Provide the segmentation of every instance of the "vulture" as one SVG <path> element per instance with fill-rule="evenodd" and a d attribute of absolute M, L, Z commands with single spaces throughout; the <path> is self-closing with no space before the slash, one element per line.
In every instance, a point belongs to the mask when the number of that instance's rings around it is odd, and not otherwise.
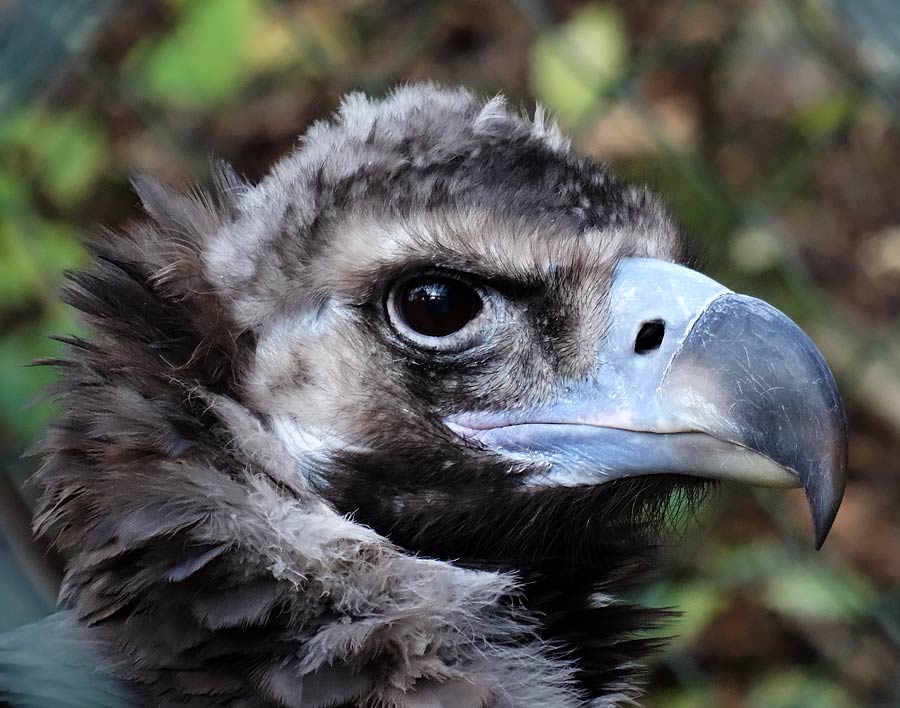
<path fill-rule="evenodd" d="M 651 631 L 667 613 L 627 602 L 627 591 L 655 566 L 675 511 L 693 506 L 721 479 L 806 490 L 817 546 L 825 539 L 843 496 L 847 426 L 833 376 L 816 347 L 788 317 L 759 299 L 740 295 L 691 268 L 688 248 L 659 198 L 574 151 L 555 123 L 539 108 L 530 116 L 509 107 L 503 96 L 484 101 L 466 90 L 420 83 L 399 88 L 381 99 L 350 93 L 332 118 L 316 123 L 261 181 L 251 185 L 225 164 L 213 163 L 215 191 L 179 193 L 148 177 L 134 178 L 147 220 L 90 238 L 91 266 L 71 275 L 64 298 L 80 312 L 88 335 L 65 338 L 69 354 L 57 361 L 60 414 L 43 441 L 35 527 L 61 550 L 67 562 L 56 629 L 100 677 L 138 706 L 265 708 L 607 708 L 638 705 L 644 657 L 660 644 Z"/>

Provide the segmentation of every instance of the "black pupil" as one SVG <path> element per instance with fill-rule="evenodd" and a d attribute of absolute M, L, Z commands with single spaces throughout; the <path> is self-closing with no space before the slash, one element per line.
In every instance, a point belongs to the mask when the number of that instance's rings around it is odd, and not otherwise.
<path fill-rule="evenodd" d="M 483 303 L 476 291 L 465 283 L 448 279 L 442 280 L 417 281 L 409 284 L 400 295 L 399 309 L 405 323 L 419 334 L 435 337 L 444 337 L 460 330 L 480 312 Z"/>

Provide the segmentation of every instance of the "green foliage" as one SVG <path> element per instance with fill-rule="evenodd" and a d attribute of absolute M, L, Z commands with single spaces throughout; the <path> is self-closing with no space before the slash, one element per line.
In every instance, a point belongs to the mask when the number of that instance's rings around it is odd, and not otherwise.
<path fill-rule="evenodd" d="M 842 44 L 840 78 L 830 78 L 823 47 L 808 46 L 789 33 L 791 7 L 816 31 L 841 31 L 840 23 L 823 24 L 833 3 L 717 3 L 704 0 L 662 4 L 650 14 L 635 9 L 640 3 L 504 2 L 511 30 L 500 38 L 482 33 L 491 12 L 473 12 L 460 2 L 432 3 L 413 22 L 390 11 L 375 23 L 358 17 L 378 2 L 291 3 L 268 0 L 167 0 L 160 20 L 148 13 L 138 37 L 99 72 L 85 59 L 77 37 L 66 37 L 72 60 L 48 99 L 9 109 L 0 119 L 0 313 L 4 326 L 0 352 L 0 444 L 6 467 L 27 473 L 33 463 L 16 461 L 52 414 L 52 402 L 33 403 L 55 376 L 51 369 L 26 367 L 30 361 L 62 352 L 47 335 L 77 332 L 75 317 L 56 298 L 63 270 L 84 263 L 77 232 L 106 219 L 94 212 L 111 183 L 124 194 L 127 170 L 172 164 L 170 143 L 179 145 L 179 157 L 200 165 L 213 148 L 192 126 L 228 124 L 226 149 L 245 157 L 273 135 L 265 153 L 288 148 L 294 136 L 278 137 L 278 130 L 302 130 L 305 118 L 323 114 L 335 94 L 362 85 L 378 88 L 426 76 L 539 99 L 576 133 L 583 146 L 614 162 L 617 171 L 662 192 L 711 273 L 737 289 L 763 296 L 796 317 L 840 321 L 854 298 L 876 303 L 885 296 L 866 290 L 844 300 L 808 282 L 796 253 L 814 250 L 819 267 L 857 278 L 854 254 L 828 243 L 828 233 L 795 243 L 783 237 L 793 215 L 849 211 L 827 199 L 829 184 L 838 183 L 846 203 L 863 200 L 866 214 L 877 211 L 878 161 L 893 163 L 889 133 L 898 116 L 895 98 L 879 102 L 877 87 L 847 78 L 854 69 Z M 739 684 L 744 703 L 720 692 L 720 675 L 696 656 L 722 621 L 733 621 L 734 609 L 746 603 L 791 634 L 822 632 L 828 641 L 852 649 L 863 632 L 873 644 L 884 640 L 870 628 L 884 621 L 898 636 L 897 602 L 830 546 L 816 559 L 784 534 L 743 543 L 715 538 L 687 555 L 684 578 L 654 584 L 636 599 L 653 606 L 678 608 L 682 614 L 657 634 L 677 637 L 662 655 L 666 687 L 647 702 L 659 708 L 848 708 L 862 705 L 854 687 L 824 650 L 796 667 L 780 658 Z M 0 630 L 37 617 L 45 610 L 0 538 Z M 628 127 L 643 131 L 637 145 L 608 156 L 591 141 L 621 128 L 602 124 L 614 102 L 631 110 Z M 672 96 L 696 98 L 684 111 L 697 119 L 697 140 L 672 140 L 659 105 Z M 667 516 L 677 528 L 720 524 L 711 511 L 697 519 L 681 497 L 673 496 Z M 782 51 L 785 69 L 804 51 L 799 87 L 769 69 Z M 786 510 L 759 496 L 756 511 L 776 529 Z M 503 52 L 490 51 L 457 61 L 458 47 L 495 43 Z M 870 225 L 840 222 L 833 230 L 853 229 L 853 243 L 864 243 Z M 866 140 L 879 146 L 875 161 L 864 161 Z M 0 77 L 0 98 L 14 95 L 8 77 Z M 853 345 L 853 351 L 876 350 L 874 340 Z M 863 450 L 883 466 L 887 478 L 891 462 Z M 312 85 L 328 89 L 299 100 Z M 113 210 L 112 225 L 126 213 L 124 207 Z M 102 31 L 115 39 L 120 28 L 111 25 Z M 859 545 L 883 540 L 860 538 Z"/>
<path fill-rule="evenodd" d="M 61 208 L 73 207 L 91 193 L 97 181 L 109 163 L 109 148 L 107 134 L 87 113 L 78 110 L 62 112 L 50 111 L 39 106 L 32 106 L 16 113 L 5 121 L 0 121 L 0 149 L 12 156 L 37 180 L 43 192 Z M 5 204 L 23 198 L 23 189 L 16 174 L 8 166 L 0 169 L 0 201 Z"/>
<path fill-rule="evenodd" d="M 731 586 L 761 588 L 755 595 L 762 604 L 798 620 L 840 621 L 851 622 L 871 614 L 877 601 L 877 593 L 865 579 L 845 568 L 837 569 L 811 558 L 792 558 L 789 550 L 760 542 L 721 547 L 705 563 L 705 574 Z"/>
<path fill-rule="evenodd" d="M 851 708 L 854 704 L 840 686 L 824 678 L 794 670 L 789 670 L 766 677 L 751 688 L 746 704 L 748 708 Z"/>
<path fill-rule="evenodd" d="M 157 102 L 185 109 L 211 108 L 233 101 L 249 76 L 247 59 L 253 50 L 252 42 L 265 42 L 265 37 L 252 37 L 251 31 L 260 19 L 261 12 L 259 0 L 197 0 L 178 3 L 179 15 L 174 29 L 154 43 L 143 43 L 136 48 L 130 60 L 136 77 L 146 95 Z"/>
<path fill-rule="evenodd" d="M 14 333 L 4 337 L 0 350 L 0 369 L 5 373 L 0 379 L 0 428 L 7 438 L 4 442 L 20 452 L 39 436 L 53 408 L 52 402 L 46 398 L 47 387 L 57 378 L 55 372 L 49 367 L 28 365 L 33 361 L 62 353 L 62 346 L 50 339 L 50 335 L 64 333 L 76 333 L 78 329 L 70 312 L 59 306 L 43 318 L 18 327 Z"/>
<path fill-rule="evenodd" d="M 874 590 L 864 579 L 846 571 L 838 573 L 825 566 L 806 562 L 786 564 L 779 567 L 778 572 L 768 579 L 764 591 L 764 601 L 772 608 L 798 619 L 806 619 L 837 622 L 858 620 L 871 614 L 878 597 Z"/>
<path fill-rule="evenodd" d="M 688 690 L 678 690 L 665 692 L 657 696 L 656 705 L 665 708 L 720 708 L 720 705 L 711 694 L 707 691 L 698 687 Z"/>
<path fill-rule="evenodd" d="M 798 109 L 794 117 L 795 124 L 800 133 L 809 140 L 815 140 L 826 136 L 837 131 L 846 126 L 860 105 L 862 98 L 850 89 L 840 89 L 804 104 Z"/>
<path fill-rule="evenodd" d="M 84 254 L 78 243 L 77 235 L 70 225 L 45 219 L 36 214 L 27 212 L 20 218 L 0 221 L 0 300 L 6 305 L 26 305 L 29 300 L 56 301 L 54 285 L 59 281 L 63 270 L 74 267 L 83 260 Z"/>
<path fill-rule="evenodd" d="M 588 4 L 582 8 L 566 23 L 554 31 L 539 38 L 531 51 L 531 85 L 535 96 L 558 114 L 561 120 L 569 125 L 576 125 L 602 106 L 604 95 L 621 80 L 627 68 L 628 49 L 627 33 L 619 12 L 612 5 Z"/>
<path fill-rule="evenodd" d="M 58 353 L 61 346 L 49 339 L 51 334 L 74 333 L 77 329 L 72 313 L 59 302 L 57 292 L 64 271 L 84 261 L 84 251 L 79 247 L 76 229 L 64 222 L 47 219 L 36 212 L 21 182 L 0 169 L 0 201 L 4 206 L 0 228 L 0 314 L 12 325 L 0 341 L 0 391 L 0 427 L 8 445 L 13 441 L 20 450 L 38 435 L 51 410 L 51 405 L 41 394 L 56 376 L 48 367 L 29 367 L 28 363 Z M 44 175 L 56 173 L 51 167 L 38 173 Z"/>

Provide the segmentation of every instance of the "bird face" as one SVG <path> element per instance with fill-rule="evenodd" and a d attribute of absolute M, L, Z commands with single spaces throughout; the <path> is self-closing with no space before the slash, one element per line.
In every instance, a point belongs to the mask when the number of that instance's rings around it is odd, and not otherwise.
<path fill-rule="evenodd" d="M 91 340 L 72 339 L 57 390 L 65 411 L 46 437 L 38 527 L 69 555 L 64 597 L 88 635 L 113 652 L 112 672 L 140 686 L 161 705 L 583 706 L 633 703 L 638 660 L 656 645 L 634 635 L 658 622 L 661 613 L 614 600 L 619 585 L 639 578 L 672 503 L 692 500 L 718 478 L 806 489 L 819 543 L 825 536 L 843 492 L 846 452 L 843 415 L 833 380 L 816 348 L 783 314 L 687 268 L 678 232 L 657 199 L 571 151 L 567 142 L 539 111 L 532 120 L 508 110 L 500 98 L 482 104 L 469 93 L 425 85 L 402 88 L 381 101 L 350 95 L 333 121 L 313 125 L 297 150 L 252 187 L 224 168 L 218 175 L 219 204 L 202 195 L 177 195 L 146 179 L 135 183 L 152 222 L 96 238 L 93 266 L 73 276 L 65 298 L 84 315 Z"/>
<path fill-rule="evenodd" d="M 737 479 L 758 484 L 804 487 L 810 500 L 818 545 L 828 531 L 842 496 L 847 459 L 843 412 L 830 372 L 810 340 L 781 313 L 757 300 L 744 297 L 683 266 L 685 248 L 660 201 L 646 190 L 625 184 L 600 165 L 572 153 L 565 138 L 539 114 L 532 122 L 510 113 L 500 99 L 480 105 L 467 94 L 417 87 L 378 102 L 349 97 L 334 123 L 317 124 L 305 135 L 303 147 L 254 188 L 238 188 L 235 211 L 202 254 L 207 275 L 257 342 L 242 392 L 290 449 L 300 469 L 333 505 L 418 553 L 519 565 L 510 553 L 544 556 L 553 538 L 555 553 L 585 545 L 584 539 L 626 538 L 623 528 L 648 530 L 676 490 L 704 488 L 708 479 Z"/>
<path fill-rule="evenodd" d="M 329 499 L 339 508 L 413 550 L 445 557 L 521 566 L 521 554 L 539 558 L 589 546 L 577 534 L 623 539 L 622 527 L 645 529 L 675 489 L 705 487 L 701 479 L 734 479 L 762 485 L 806 488 L 820 545 L 841 502 L 846 451 L 842 410 L 830 372 L 812 343 L 786 316 L 758 300 L 737 294 L 681 264 L 674 233 L 647 194 L 621 186 L 635 210 L 622 224 L 593 229 L 563 213 L 545 215 L 539 192 L 531 202 L 464 207 L 467 194 L 436 209 L 404 213 L 370 206 L 328 224 L 329 247 L 303 275 L 314 306 L 273 321 L 260 335 L 251 387 L 257 407 L 270 413 L 275 428 Z M 554 525 L 576 535 L 547 535 Z"/>

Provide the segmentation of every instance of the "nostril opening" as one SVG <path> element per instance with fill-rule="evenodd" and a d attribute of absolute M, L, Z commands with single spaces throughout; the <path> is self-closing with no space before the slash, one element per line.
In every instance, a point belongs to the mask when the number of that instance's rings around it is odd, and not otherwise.
<path fill-rule="evenodd" d="M 635 341 L 634 348 L 635 353 L 643 355 L 658 349 L 661 345 L 665 335 L 665 323 L 661 320 L 654 320 L 643 323 L 637 334 Z"/>

